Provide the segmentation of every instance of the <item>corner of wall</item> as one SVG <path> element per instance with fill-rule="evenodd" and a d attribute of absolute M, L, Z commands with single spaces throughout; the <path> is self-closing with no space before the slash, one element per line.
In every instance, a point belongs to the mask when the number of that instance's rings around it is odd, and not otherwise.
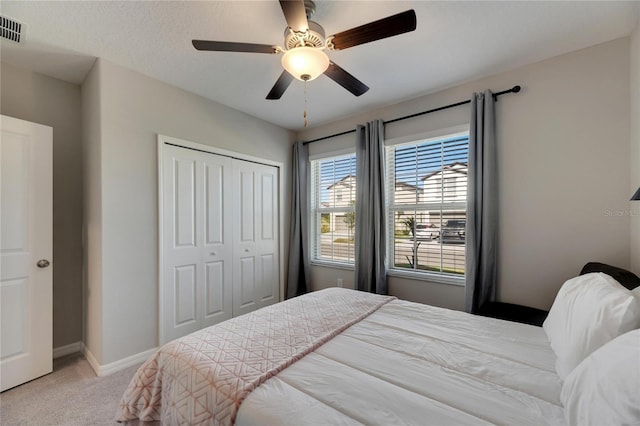
<path fill-rule="evenodd" d="M 640 18 L 631 36 L 630 51 L 630 136 L 630 181 L 629 196 L 635 192 L 640 185 Z M 631 244 L 630 255 L 630 267 L 633 272 L 640 275 L 640 201 L 630 201 L 630 207 L 631 218 L 630 225 Z"/>
<path fill-rule="evenodd" d="M 101 234 L 102 226 L 102 200 L 101 157 L 102 132 L 101 119 L 101 89 L 100 60 L 98 59 L 81 85 L 81 96 L 82 114 L 81 118 L 82 130 L 83 193 L 83 333 L 84 344 L 99 365 L 102 360 L 102 328 L 102 238 Z"/>
<path fill-rule="evenodd" d="M 95 356 L 88 347 L 81 345 L 81 351 L 95 373 L 99 377 L 103 377 L 117 372 L 132 366 L 143 363 L 157 351 L 157 346 L 148 350 L 119 360 L 105 365 L 98 362 Z"/>

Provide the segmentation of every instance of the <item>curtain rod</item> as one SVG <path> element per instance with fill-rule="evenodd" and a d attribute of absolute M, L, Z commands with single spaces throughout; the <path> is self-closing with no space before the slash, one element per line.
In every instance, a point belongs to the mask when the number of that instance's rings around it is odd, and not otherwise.
<path fill-rule="evenodd" d="M 431 113 L 455 107 L 471 103 L 471 99 L 463 101 L 421 112 L 385 121 L 382 123 L 388 124 Z M 356 129 L 346 131 L 342 132 L 319 138 L 303 142 L 303 145 L 305 145 L 316 142 L 356 132 Z M 511 93 L 517 93 L 521 91 L 521 86 L 517 85 L 510 89 L 499 92 L 492 94 L 497 101 L 498 96 Z"/>

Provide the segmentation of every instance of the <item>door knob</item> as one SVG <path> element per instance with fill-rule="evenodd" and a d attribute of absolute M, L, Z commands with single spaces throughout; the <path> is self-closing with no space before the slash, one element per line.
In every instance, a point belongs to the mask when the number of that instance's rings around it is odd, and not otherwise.
<path fill-rule="evenodd" d="M 44 259 L 40 259 L 37 263 L 37 267 L 41 268 L 45 268 L 49 266 L 50 264 L 50 262 L 48 260 Z"/>

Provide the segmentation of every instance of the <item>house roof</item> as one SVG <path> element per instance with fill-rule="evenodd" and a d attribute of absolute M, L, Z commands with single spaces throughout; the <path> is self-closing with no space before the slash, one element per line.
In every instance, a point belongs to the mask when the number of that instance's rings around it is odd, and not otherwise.
<path fill-rule="evenodd" d="M 335 186 L 341 185 L 350 188 L 354 185 L 348 181 L 355 181 L 356 177 L 352 175 L 348 175 L 328 186 L 327 189 L 331 189 Z"/>
<path fill-rule="evenodd" d="M 421 192 L 425 191 L 421 187 L 407 183 L 407 182 L 400 181 L 396 181 L 395 186 L 397 191 L 398 187 L 404 187 L 408 189 L 409 190 L 413 191 L 417 190 L 417 191 Z"/>
<path fill-rule="evenodd" d="M 340 185 L 350 188 L 354 185 L 351 182 L 355 181 L 356 177 L 352 175 L 348 175 L 327 187 L 329 190 L 336 186 Z M 396 190 L 400 186 L 408 189 L 414 191 L 412 190 L 424 191 L 421 187 L 414 185 L 401 181 L 396 181 Z"/>
<path fill-rule="evenodd" d="M 462 175 L 467 175 L 467 170 L 468 166 L 467 163 L 461 162 L 456 162 L 449 165 L 443 166 L 441 170 L 438 170 L 431 173 L 422 178 L 423 181 L 431 178 L 446 171 L 458 173 Z"/>

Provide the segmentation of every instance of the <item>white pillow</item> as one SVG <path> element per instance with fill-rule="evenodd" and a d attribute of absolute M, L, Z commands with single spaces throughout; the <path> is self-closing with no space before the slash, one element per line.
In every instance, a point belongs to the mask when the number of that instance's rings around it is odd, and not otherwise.
<path fill-rule="evenodd" d="M 544 322 L 543 327 L 549 339 L 551 346 L 557 357 L 556 370 L 559 376 L 563 379 L 584 359 L 596 349 L 616 337 L 640 325 L 640 300 L 611 277 L 602 273 L 591 273 L 570 279 L 564 283 L 555 299 L 548 316 Z"/>
<path fill-rule="evenodd" d="M 618 337 L 599 348 L 590 355 L 568 375 L 563 385 L 561 393 L 561 400 L 565 408 L 565 419 L 569 425 L 640 425 L 640 329 L 636 329 Z"/>

